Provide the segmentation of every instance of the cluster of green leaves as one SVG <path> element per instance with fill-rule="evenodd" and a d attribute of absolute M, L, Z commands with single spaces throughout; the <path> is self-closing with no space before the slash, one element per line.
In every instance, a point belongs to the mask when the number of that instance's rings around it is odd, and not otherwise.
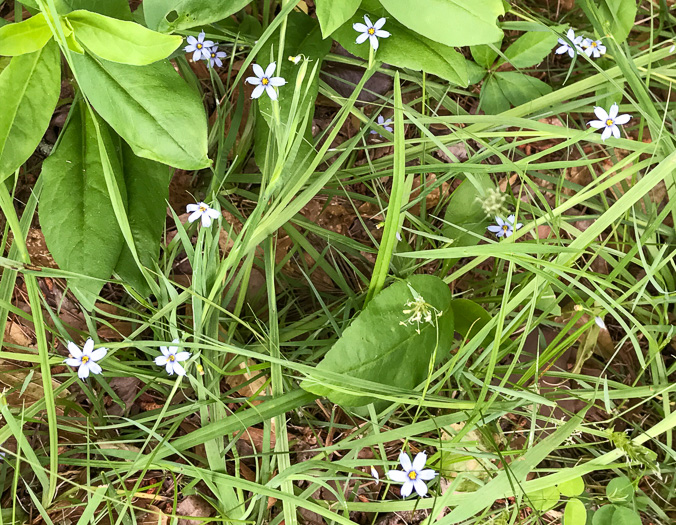
<path fill-rule="evenodd" d="M 206 118 L 199 94 L 186 84 L 167 59 L 182 42 L 182 37 L 156 33 L 137 23 L 86 10 L 76 9 L 78 2 L 59 2 L 55 12 L 48 2 L 39 1 L 35 7 L 40 9 L 26 21 L 0 27 L 0 55 L 13 57 L 0 75 L 0 88 L 5 93 L 9 111 L 3 113 L 0 125 L 0 181 L 13 174 L 34 151 L 49 124 L 61 91 L 61 50 L 75 78 L 75 96 L 64 132 L 43 168 L 44 194 L 40 207 L 40 221 L 50 250 L 61 269 L 83 276 L 71 283 L 85 307 L 91 308 L 105 279 L 115 272 L 126 282 L 148 294 L 153 278 L 144 279 L 145 268 L 153 268 L 159 252 L 159 237 L 163 224 L 170 170 L 164 165 L 186 169 L 196 169 L 208 167 Z M 127 2 L 112 2 L 102 8 L 123 17 L 130 13 Z M 91 8 L 99 5 L 83 2 Z"/>

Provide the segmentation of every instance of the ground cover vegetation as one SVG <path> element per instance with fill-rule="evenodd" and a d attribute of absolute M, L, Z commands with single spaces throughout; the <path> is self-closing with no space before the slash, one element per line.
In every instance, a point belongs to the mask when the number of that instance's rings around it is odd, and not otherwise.
<path fill-rule="evenodd" d="M 672 84 L 675 77 L 674 2 L 663 0 L 500 1 L 428 0 L 6 0 L 0 3 L 0 442 L 0 524 L 431 524 L 669 524 L 676 518 L 674 429 L 676 264 L 676 160 Z"/>

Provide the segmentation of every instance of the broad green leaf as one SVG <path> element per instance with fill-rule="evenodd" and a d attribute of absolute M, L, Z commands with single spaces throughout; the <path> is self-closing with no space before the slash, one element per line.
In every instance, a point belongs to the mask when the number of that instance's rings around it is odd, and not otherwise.
<path fill-rule="evenodd" d="M 383 6 L 398 22 L 429 39 L 448 46 L 461 46 L 494 43 L 502 38 L 502 32 L 497 25 L 496 18 L 504 14 L 503 0 L 473 0 L 469 2 L 465 0 L 427 0 L 416 2 L 412 4 L 411 0 L 380 0 Z M 393 32 L 394 38 L 398 36 Z"/>
<path fill-rule="evenodd" d="M 519 106 L 543 96 L 551 92 L 552 88 L 544 82 L 534 77 L 516 72 L 499 72 L 495 74 L 495 78 L 502 92 L 509 102 L 514 106 Z"/>
<path fill-rule="evenodd" d="M 59 267 L 64 270 L 104 280 L 109 279 L 118 260 L 124 241 L 115 216 L 104 177 L 100 148 L 90 112 L 84 103 L 77 103 L 72 106 L 70 117 L 55 149 L 43 164 L 42 175 L 44 186 L 39 205 L 40 224 L 48 247 Z M 74 279 L 70 281 L 80 299 L 87 308 L 91 308 L 104 282 L 91 279 Z M 124 190 L 122 171 L 114 146 L 105 125 L 100 121 L 101 134 L 120 188 Z"/>
<path fill-rule="evenodd" d="M 601 0 L 598 7 L 601 17 L 601 23 L 606 34 L 611 34 L 619 44 L 625 41 L 633 27 L 637 12 L 637 4 L 636 0 Z"/>
<path fill-rule="evenodd" d="M 165 222 L 169 184 L 171 177 L 171 170 L 165 165 L 136 156 L 126 143 L 121 145 L 122 166 L 127 195 L 127 215 L 137 252 L 141 263 L 153 271 L 159 258 L 160 240 Z M 124 245 L 115 269 L 117 274 L 139 291 L 150 293 L 147 284 L 128 247 Z"/>
<path fill-rule="evenodd" d="M 132 20 L 132 15 L 128 0 L 54 0 L 58 11 L 62 15 L 78 10 L 85 10 L 121 20 Z"/>
<path fill-rule="evenodd" d="M 496 115 L 508 110 L 510 108 L 510 104 L 502 90 L 496 78 L 495 74 L 491 74 L 485 81 L 481 88 L 480 107 L 486 114 Z"/>
<path fill-rule="evenodd" d="M 240 10 L 250 3 L 250 0 L 144 0 L 143 7 L 147 26 L 151 29 L 162 32 L 169 32 L 196 27 L 201 27 L 226 18 Z"/>
<path fill-rule="evenodd" d="M 350 377 L 357 383 L 360 379 L 382 384 L 385 392 L 390 385 L 401 389 L 411 389 L 423 382 L 427 375 L 435 350 L 442 353 L 453 336 L 453 312 L 450 307 L 451 295 L 447 285 L 438 277 L 427 275 L 414 275 L 406 281 L 396 282 L 378 294 L 354 320 L 317 366 L 317 370 L 343 374 Z M 317 395 L 326 396 L 334 403 L 346 406 L 361 406 L 374 401 L 372 397 L 339 391 L 323 382 L 304 380 L 301 387 Z M 411 325 L 405 322 L 412 316 L 410 302 L 415 299 L 409 288 L 409 284 L 424 300 L 442 314 L 438 318 L 430 308 L 434 324 L 422 321 L 419 326 L 414 321 Z M 351 385 L 343 385 L 347 391 Z"/>
<path fill-rule="evenodd" d="M 0 28 L 0 55 L 11 56 L 21 55 L 35 52 L 43 48 L 52 37 L 51 31 L 42 13 L 38 14 L 19 23 L 8 24 Z"/>
<path fill-rule="evenodd" d="M 475 62 L 471 60 L 467 60 L 465 62 L 468 74 L 469 85 L 473 85 L 478 83 L 486 77 L 487 71 L 482 67 Z"/>
<path fill-rule="evenodd" d="M 564 510 L 563 525 L 579 525 L 577 524 L 585 525 L 587 518 L 587 512 L 583 502 L 576 498 L 573 498 L 568 501 Z"/>
<path fill-rule="evenodd" d="M 642 525 L 641 517 L 631 509 L 614 505 L 604 505 L 594 513 L 592 520 L 592 525 Z"/>
<path fill-rule="evenodd" d="M 131 147 L 137 155 L 182 169 L 189 170 L 201 169 L 210 165 L 210 161 L 207 157 L 207 125 L 205 112 L 198 94 L 185 83 L 167 59 L 147 66 L 132 66 L 108 61 L 86 54 L 72 56 L 74 66 L 77 72 L 81 88 L 98 113 Z"/>
<path fill-rule="evenodd" d="M 444 219 L 446 223 L 442 230 L 444 235 L 453 241 L 451 247 L 475 246 L 486 234 L 486 228 L 492 223 L 493 218 L 487 216 L 482 206 L 482 202 L 489 194 L 489 190 L 496 190 L 495 185 L 488 174 L 478 173 L 463 181 L 452 193 L 447 207 Z"/>
<path fill-rule="evenodd" d="M 59 96 L 61 85 L 60 55 L 58 45 L 52 40 L 38 51 L 14 57 L 0 75 L 0 93 L 2 93 L 2 108 L 0 112 L 0 182 L 22 165 L 35 150 L 47 129 Z"/>
<path fill-rule="evenodd" d="M 532 31 L 526 33 L 520 37 L 512 44 L 507 49 L 504 53 L 512 65 L 517 68 L 526 68 L 534 66 L 540 63 L 544 58 L 550 54 L 557 42 L 558 36 L 553 31 Z M 500 59 L 499 64 L 505 61 Z"/>
<path fill-rule="evenodd" d="M 573 497 L 578 496 L 583 493 L 585 486 L 584 479 L 580 476 L 581 477 L 574 478 L 558 485 L 559 490 L 561 494 L 567 497 Z"/>
<path fill-rule="evenodd" d="M 147 65 L 168 57 L 183 41 L 182 37 L 158 33 L 133 22 L 120 20 L 84 10 L 70 12 L 66 17 L 73 29 L 76 39 L 92 53 L 106 60 L 133 65 Z"/>
<path fill-rule="evenodd" d="M 331 0 L 316 0 L 316 13 L 320 23 L 323 37 L 325 38 L 329 36 L 337 29 L 352 17 L 360 6 L 361 0 L 343 0 L 339 1 Z"/>
<path fill-rule="evenodd" d="M 454 330 L 459 333 L 463 340 L 471 340 L 491 319 L 491 315 L 479 305 L 473 301 L 468 299 L 452 299 L 451 306 L 454 316 Z"/>
<path fill-rule="evenodd" d="M 631 481 L 626 476 L 619 476 L 621 477 L 614 478 L 609 482 L 606 488 L 606 495 L 609 501 L 620 503 L 629 503 L 633 499 L 635 490 Z"/>
<path fill-rule="evenodd" d="M 559 501 L 560 495 L 558 488 L 554 486 L 532 492 L 527 494 L 528 498 L 528 504 L 536 510 L 540 512 L 545 512 L 555 507 Z"/>
<path fill-rule="evenodd" d="M 453 48 L 421 36 L 393 20 L 389 20 L 384 28 L 392 34 L 389 38 L 381 38 L 376 56 L 378 60 L 397 66 L 436 75 L 461 86 L 467 86 L 469 82 L 466 61 L 462 55 Z M 356 44 L 355 40 L 357 35 L 352 26 L 354 22 L 363 21 L 363 15 L 367 13 L 372 19 L 377 17 L 360 9 L 355 16 L 335 32 L 333 36 L 346 50 L 355 55 L 366 60 L 369 56 L 370 43 Z"/>
<path fill-rule="evenodd" d="M 471 54 L 477 64 L 487 69 L 491 67 L 498 55 L 497 51 L 500 47 L 503 39 L 500 40 L 490 45 L 486 44 L 470 46 L 470 50 Z"/>

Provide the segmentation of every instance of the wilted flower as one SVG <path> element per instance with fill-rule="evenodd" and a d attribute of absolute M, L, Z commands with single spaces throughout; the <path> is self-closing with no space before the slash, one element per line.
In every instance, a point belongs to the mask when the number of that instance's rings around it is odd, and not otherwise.
<path fill-rule="evenodd" d="M 301 61 L 303 57 L 303 55 L 297 55 L 295 56 L 289 56 L 288 59 L 291 62 L 295 65 L 298 65 Z"/>
<path fill-rule="evenodd" d="M 575 49 L 579 52 L 583 52 L 581 45 L 583 38 L 582 36 L 576 36 L 574 31 L 571 27 L 567 32 L 567 36 L 568 40 L 573 43 L 574 47 L 567 41 L 561 38 L 558 39 L 558 43 L 561 45 L 555 51 L 556 54 L 562 54 L 567 53 L 569 57 L 573 58 L 575 54 Z"/>
<path fill-rule="evenodd" d="M 435 478 L 437 474 L 433 469 L 423 469 L 427 460 L 427 456 L 425 452 L 418 453 L 412 463 L 408 454 L 402 451 L 400 454 L 399 459 L 403 471 L 399 470 L 391 470 L 387 472 L 387 477 L 393 481 L 403 483 L 400 491 L 402 498 L 408 497 L 414 489 L 420 497 L 424 497 L 428 491 L 425 481 L 429 481 Z"/>
<path fill-rule="evenodd" d="M 606 47 L 603 45 L 601 40 L 593 40 L 588 38 L 583 41 L 582 45 L 584 49 L 585 54 L 590 57 L 598 58 L 603 55 L 606 51 Z"/>
<path fill-rule="evenodd" d="M 357 37 L 356 42 L 358 44 L 362 44 L 369 38 L 371 45 L 374 50 L 377 50 L 379 45 L 378 38 L 389 38 L 390 33 L 381 29 L 384 25 L 386 21 L 386 18 L 381 18 L 374 23 L 373 25 L 367 15 L 364 15 L 365 24 L 359 23 L 354 23 L 353 28 L 361 34 Z"/>
<path fill-rule="evenodd" d="M 186 211 L 191 213 L 187 220 L 191 223 L 201 218 L 202 227 L 210 227 L 212 220 L 217 218 L 221 215 L 219 212 L 211 208 L 203 202 L 195 204 L 188 204 L 186 207 Z"/>
<path fill-rule="evenodd" d="M 209 51 L 209 63 L 210 67 L 214 67 L 215 63 L 218 67 L 222 67 L 222 59 L 228 55 L 222 51 L 218 51 L 218 46 L 214 45 Z"/>
<path fill-rule="evenodd" d="M 212 46 L 214 46 L 214 42 L 209 40 L 204 41 L 205 36 L 205 32 L 203 31 L 199 33 L 198 38 L 191 36 L 187 36 L 188 45 L 184 49 L 186 53 L 193 52 L 193 61 L 197 62 L 201 59 L 209 59 L 210 54 L 209 51 Z"/>
<path fill-rule="evenodd" d="M 596 325 L 600 328 L 604 330 L 608 330 L 607 329 L 606 325 L 602 317 L 598 316 L 596 316 L 594 320 L 595 320 Z"/>
<path fill-rule="evenodd" d="M 386 119 L 381 115 L 380 114 L 377 118 L 377 124 L 383 127 L 386 131 L 393 132 L 393 127 L 391 126 L 392 122 L 392 119 Z M 369 134 L 376 134 L 382 137 L 382 136 L 379 132 L 375 130 L 371 130 Z"/>
<path fill-rule="evenodd" d="M 103 370 L 97 362 L 107 355 L 107 348 L 100 348 L 93 351 L 94 343 L 93 339 L 88 338 L 84 345 L 82 350 L 72 342 L 68 342 L 67 347 L 71 356 L 64 361 L 67 365 L 78 368 L 78 377 L 84 380 L 89 376 L 90 372 L 94 374 L 100 374 Z"/>
<path fill-rule="evenodd" d="M 402 312 L 410 317 L 405 321 L 400 321 L 399 324 L 403 326 L 417 324 L 416 332 L 420 335 L 420 323 L 428 323 L 434 326 L 434 318 L 441 316 L 443 312 L 438 311 L 435 307 L 425 301 L 425 299 L 408 285 L 410 290 L 414 296 L 414 300 L 410 300 L 405 303 L 406 308 Z"/>
<path fill-rule="evenodd" d="M 513 233 L 515 229 L 517 230 L 524 226 L 520 223 L 514 224 L 515 220 L 515 215 L 509 215 L 505 221 L 497 215 L 495 218 L 497 225 L 493 225 L 486 227 L 489 231 L 496 234 L 498 238 L 505 237 L 510 237 Z"/>
<path fill-rule="evenodd" d="M 378 471 L 372 466 L 370 468 L 371 475 L 372 477 L 375 481 L 376 486 L 379 485 L 380 480 Z"/>
<path fill-rule="evenodd" d="M 256 76 L 247 78 L 246 82 L 256 86 L 252 93 L 251 98 L 257 98 L 261 96 L 264 90 L 265 91 L 272 100 L 277 100 L 277 93 L 272 86 L 278 87 L 286 84 L 285 78 L 279 77 L 273 77 L 276 67 L 276 63 L 272 62 L 264 71 L 260 65 L 256 64 L 253 65 L 253 71 Z"/>
<path fill-rule="evenodd" d="M 620 133 L 618 125 L 626 124 L 632 117 L 628 114 L 618 115 L 619 108 L 616 102 L 611 107 L 609 112 L 607 112 L 602 108 L 598 106 L 594 108 L 594 113 L 599 120 L 593 120 L 588 123 L 589 126 L 598 129 L 604 128 L 601 137 L 604 142 L 611 134 L 616 138 L 620 138 Z"/>
<path fill-rule="evenodd" d="M 184 376 L 186 372 L 182 365 L 178 362 L 184 361 L 190 358 L 191 354 L 185 351 L 181 352 L 178 352 L 178 346 L 170 346 L 168 347 L 160 346 L 161 355 L 156 357 L 154 361 L 157 366 L 165 366 L 168 374 L 172 376 L 174 372 L 180 376 Z M 180 340 L 175 338 L 172 342 L 173 345 L 178 345 Z"/>

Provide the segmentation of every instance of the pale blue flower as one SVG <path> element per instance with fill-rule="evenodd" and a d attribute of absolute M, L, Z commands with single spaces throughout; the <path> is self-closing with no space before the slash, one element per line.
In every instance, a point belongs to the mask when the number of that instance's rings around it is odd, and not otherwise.
<path fill-rule="evenodd" d="M 100 374 L 103 370 L 97 362 L 103 358 L 108 353 L 106 348 L 93 349 L 94 345 L 93 339 L 89 338 L 85 343 L 82 350 L 72 342 L 68 342 L 67 347 L 71 356 L 64 361 L 67 365 L 78 368 L 78 377 L 83 380 L 89 376 L 90 372 L 94 374 Z"/>
<path fill-rule="evenodd" d="M 605 128 L 601 135 L 601 139 L 604 141 L 612 135 L 616 138 L 620 138 L 620 132 L 618 126 L 628 123 L 631 118 L 629 114 L 618 115 L 619 107 L 615 102 L 607 113 L 602 107 L 595 107 L 594 112 L 598 120 L 593 120 L 588 123 L 589 126 L 598 129 Z"/>
<path fill-rule="evenodd" d="M 569 42 L 561 38 L 558 39 L 558 43 L 561 45 L 555 51 L 556 54 L 562 54 L 567 53 L 572 59 L 575 55 L 575 51 L 582 52 L 583 50 L 581 46 L 583 38 L 582 36 L 576 36 L 574 30 L 570 28 L 567 33 L 567 37 L 573 45 L 572 47 Z"/>
<path fill-rule="evenodd" d="M 210 67 L 214 67 L 214 64 L 221 68 L 222 64 L 222 59 L 228 55 L 223 51 L 218 51 L 218 47 L 219 46 L 215 45 L 209 49 L 209 63 Z"/>
<path fill-rule="evenodd" d="M 187 38 L 188 45 L 184 49 L 186 53 L 193 52 L 193 61 L 197 62 L 202 59 L 208 60 L 210 55 L 209 49 L 214 46 L 214 42 L 209 40 L 205 41 L 205 32 L 203 31 L 199 33 L 198 38 L 189 35 Z"/>
<path fill-rule="evenodd" d="M 515 229 L 517 230 L 524 226 L 520 223 L 515 224 L 515 215 L 509 215 L 505 221 L 497 215 L 495 218 L 497 224 L 486 227 L 489 231 L 496 234 L 498 238 L 506 237 L 510 237 L 513 233 Z"/>
<path fill-rule="evenodd" d="M 603 44 L 601 40 L 593 40 L 588 38 L 583 41 L 582 46 L 586 55 L 590 57 L 598 58 L 606 53 L 606 48 Z"/>
<path fill-rule="evenodd" d="M 213 209 L 203 202 L 187 205 L 186 210 L 191 213 L 187 220 L 191 223 L 201 218 L 202 227 L 210 227 L 211 225 L 212 219 L 216 219 L 221 215 L 218 211 Z"/>
<path fill-rule="evenodd" d="M 377 120 L 377 124 L 383 127 L 386 131 L 393 132 L 392 121 L 392 119 L 385 119 L 382 115 L 378 115 Z M 381 137 L 383 136 L 376 130 L 371 130 L 369 134 L 376 134 Z"/>
<path fill-rule="evenodd" d="M 378 38 L 389 38 L 390 33 L 381 29 L 384 25 L 386 21 L 386 18 L 381 18 L 374 23 L 373 25 L 367 15 L 364 15 L 365 24 L 359 23 L 354 23 L 353 28 L 361 34 L 357 37 L 356 42 L 358 44 L 362 44 L 368 39 L 370 39 L 370 43 L 374 50 L 378 50 L 379 43 Z"/>
<path fill-rule="evenodd" d="M 403 470 L 391 470 L 387 472 L 387 477 L 395 482 L 404 483 L 400 490 L 402 498 L 408 497 L 414 489 L 420 497 L 424 497 L 428 491 L 425 481 L 429 481 L 435 478 L 437 474 L 433 469 L 424 469 L 427 458 L 425 451 L 418 453 L 412 463 L 408 454 L 402 451 L 399 457 L 400 464 Z"/>
<path fill-rule="evenodd" d="M 272 77 L 276 69 L 276 65 L 274 61 L 273 63 L 269 64 L 265 71 L 263 69 L 260 65 L 256 64 L 252 66 L 255 76 L 246 78 L 246 82 L 256 86 L 252 93 L 251 98 L 259 98 L 262 94 L 265 91 L 272 100 L 277 100 L 278 96 L 274 88 L 282 86 L 286 84 L 286 80 L 281 77 Z"/>
<path fill-rule="evenodd" d="M 160 346 L 161 355 L 156 357 L 154 361 L 157 366 L 165 366 L 168 374 L 171 375 L 175 373 L 180 376 L 184 376 L 186 372 L 182 365 L 178 362 L 184 361 L 190 358 L 191 354 L 185 351 L 181 352 L 178 352 L 179 339 L 174 339 L 172 342 L 173 346 L 166 347 Z"/>

